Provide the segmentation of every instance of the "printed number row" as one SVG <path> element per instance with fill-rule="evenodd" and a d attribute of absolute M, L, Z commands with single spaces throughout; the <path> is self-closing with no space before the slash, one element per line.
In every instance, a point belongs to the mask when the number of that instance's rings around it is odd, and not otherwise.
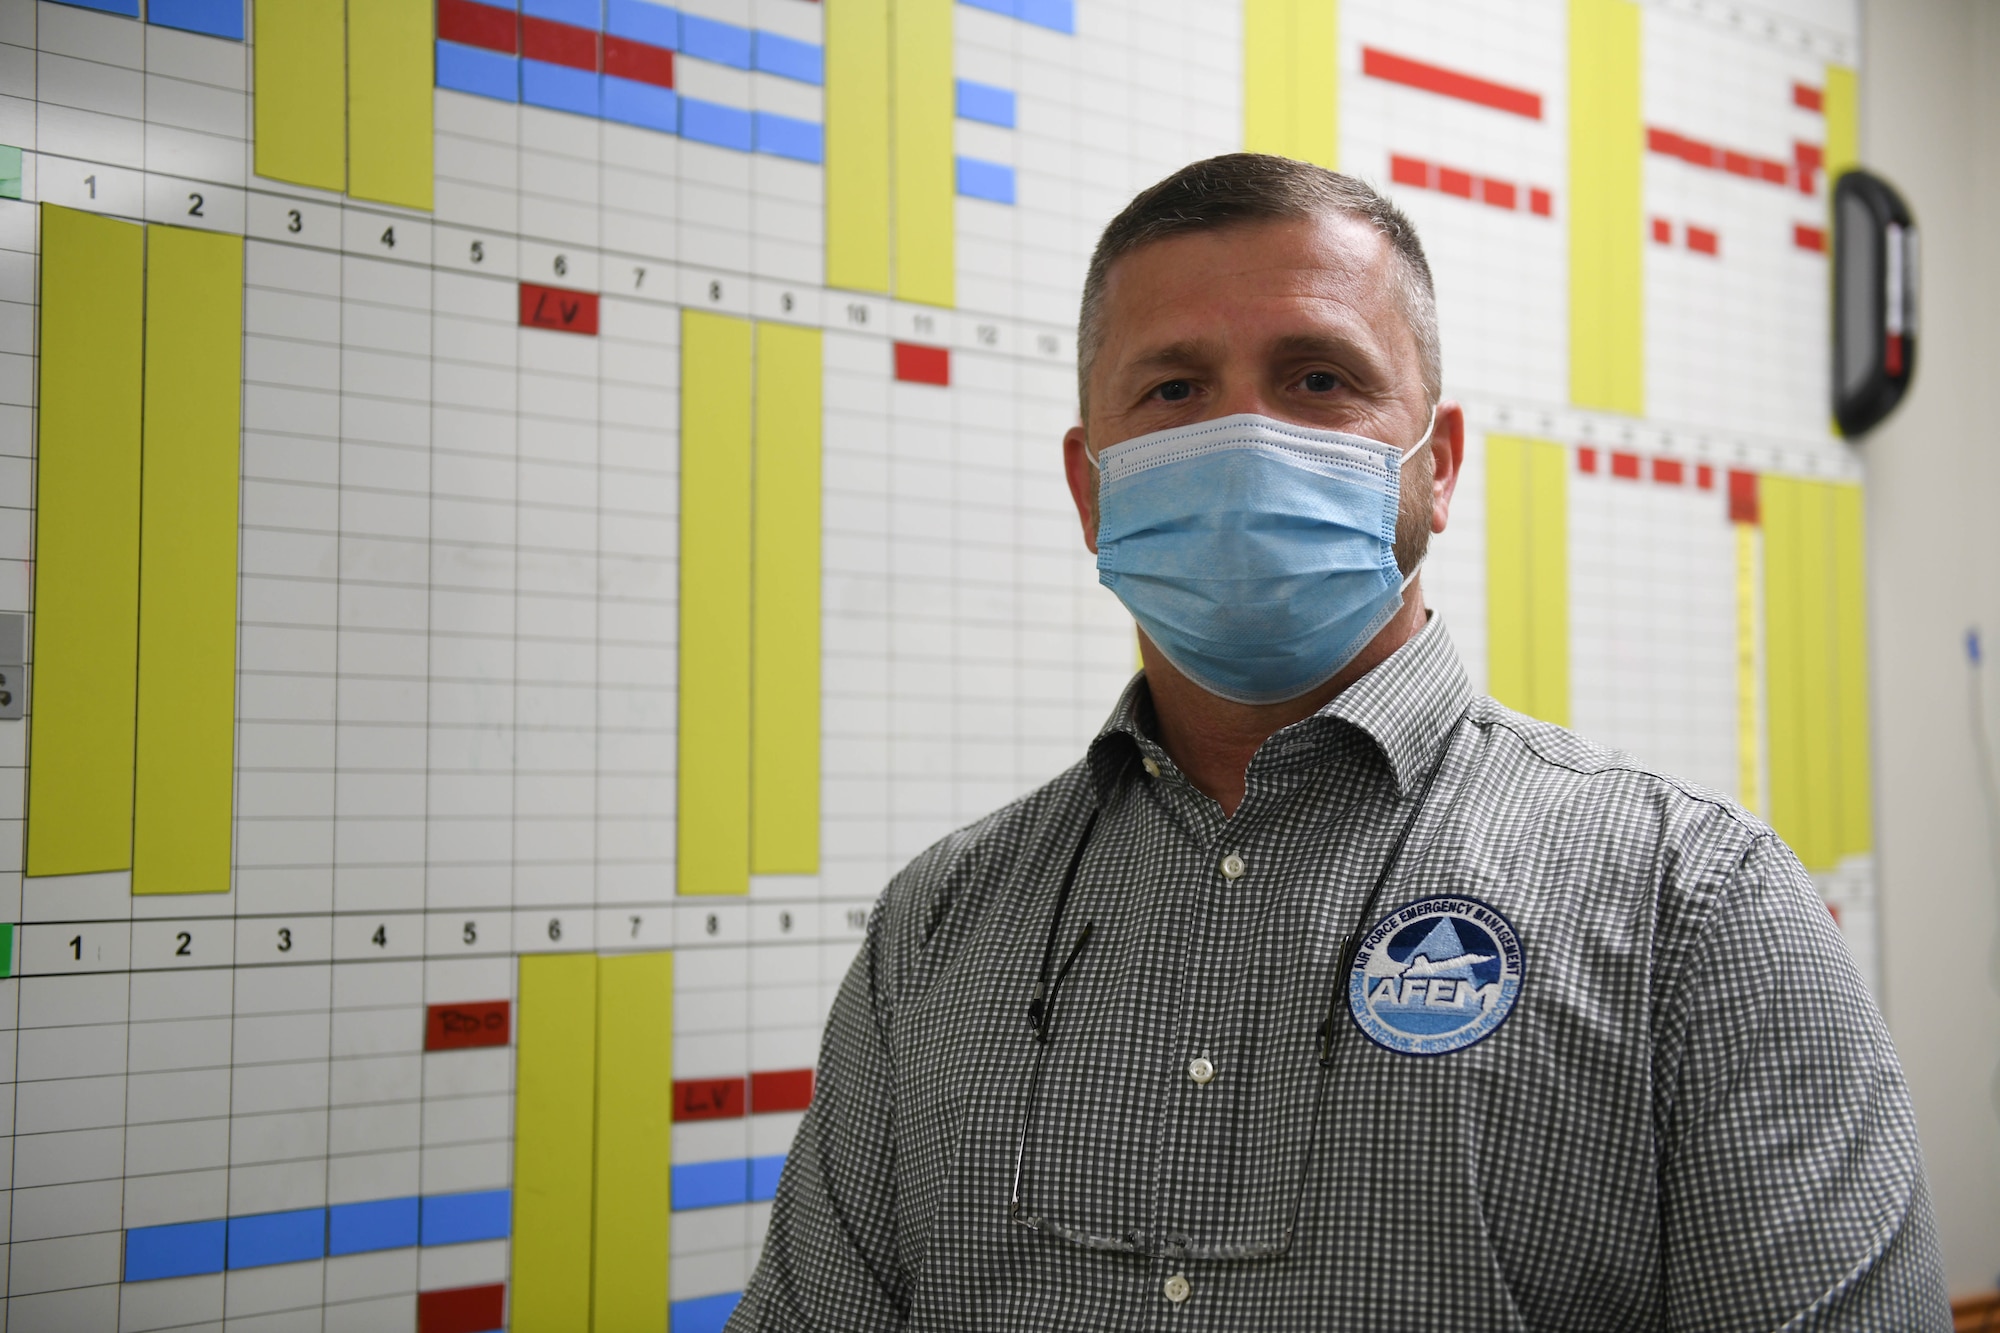
<path fill-rule="evenodd" d="M 592 950 L 691 948 L 767 943 L 816 943 L 858 939 L 867 925 L 867 907 L 843 903 L 786 904 L 733 902 L 717 904 L 681 903 L 669 908 L 540 910 L 250 918 L 213 917 L 190 920 L 29 924 L 22 927 L 22 975 L 149 970 L 265 963 L 345 961 Z"/>

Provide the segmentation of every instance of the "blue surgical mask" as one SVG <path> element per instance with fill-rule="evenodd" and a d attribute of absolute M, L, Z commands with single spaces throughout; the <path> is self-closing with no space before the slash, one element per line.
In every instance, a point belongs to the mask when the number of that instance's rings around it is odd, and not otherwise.
<path fill-rule="evenodd" d="M 1144 435 L 1105 448 L 1095 461 L 1100 471 L 1098 541 L 1099 580 L 1117 595 L 1161 652 L 1186 676 L 1214 695 L 1246 704 L 1284 702 L 1309 692 L 1345 667 L 1399 611 L 1409 579 L 1399 573 L 1394 554 L 1402 465 L 1427 445 L 1437 424 L 1435 408 L 1422 441 L 1408 453 L 1376 440 L 1243 414 Z"/>

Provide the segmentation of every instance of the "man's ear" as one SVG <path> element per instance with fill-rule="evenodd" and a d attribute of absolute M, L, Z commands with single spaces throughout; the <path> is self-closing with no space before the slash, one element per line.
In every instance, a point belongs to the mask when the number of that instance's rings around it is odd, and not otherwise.
<path fill-rule="evenodd" d="M 1443 400 L 1439 403 L 1432 443 L 1432 480 L 1433 492 L 1431 526 L 1432 534 L 1441 534 L 1446 530 L 1451 503 L 1463 464 L 1465 441 L 1465 417 L 1462 407 L 1454 400 Z"/>
<path fill-rule="evenodd" d="M 1096 471 L 1089 457 L 1084 427 L 1078 423 L 1065 433 L 1063 441 L 1066 480 L 1079 518 L 1086 547 L 1094 555 L 1097 550 Z"/>

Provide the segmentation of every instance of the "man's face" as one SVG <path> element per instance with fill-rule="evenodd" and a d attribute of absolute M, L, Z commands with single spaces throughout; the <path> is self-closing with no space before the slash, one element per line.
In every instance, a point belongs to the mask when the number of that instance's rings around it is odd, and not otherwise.
<path fill-rule="evenodd" d="M 1396 259 L 1385 237 L 1365 222 L 1337 215 L 1239 225 L 1155 242 L 1121 257 L 1109 272 L 1102 309 L 1103 340 L 1090 373 L 1088 418 L 1065 439 L 1070 482 L 1091 550 L 1095 550 L 1095 476 L 1082 455 L 1143 434 L 1240 413 L 1255 413 L 1301 425 L 1362 435 L 1409 450 L 1422 437 L 1430 416 L 1417 345 L 1398 298 Z M 1456 404 L 1440 405 L 1435 476 L 1424 460 L 1413 460 L 1404 471 L 1404 522 L 1442 532 L 1463 432 Z"/>

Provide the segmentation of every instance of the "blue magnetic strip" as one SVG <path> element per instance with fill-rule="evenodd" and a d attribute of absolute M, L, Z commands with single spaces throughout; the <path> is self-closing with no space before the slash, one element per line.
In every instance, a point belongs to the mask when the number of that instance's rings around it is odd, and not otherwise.
<path fill-rule="evenodd" d="M 766 112 L 755 112 L 754 117 L 755 150 L 761 153 L 819 164 L 824 162 L 823 127 L 817 123 Z"/>
<path fill-rule="evenodd" d="M 787 1155 L 781 1154 L 753 1158 L 749 1160 L 750 1174 L 749 1196 L 751 1202 L 771 1201 L 775 1196 Z"/>
<path fill-rule="evenodd" d="M 607 74 L 602 80 L 602 114 L 607 119 L 671 134 L 677 133 L 677 95 L 674 91 Z"/>
<path fill-rule="evenodd" d="M 1017 0 L 959 0 L 960 3 L 969 7 L 999 14 L 1012 18 L 1019 17 Z"/>
<path fill-rule="evenodd" d="M 1018 16 L 1023 22 L 1071 35 L 1075 33 L 1075 17 L 1074 0 L 1018 0 Z"/>
<path fill-rule="evenodd" d="M 328 1210 L 328 1253 L 332 1256 L 417 1246 L 419 1237 L 419 1199 L 415 1195 L 401 1198 L 335 1205 Z"/>
<path fill-rule="evenodd" d="M 681 20 L 681 51 L 689 56 L 745 70 L 752 68 L 752 35 L 748 28 L 683 13 Z"/>
<path fill-rule="evenodd" d="M 224 1268 L 227 1223 L 216 1220 L 131 1228 L 125 1235 L 124 1280 L 130 1282 L 222 1272 Z"/>
<path fill-rule="evenodd" d="M 244 0 L 149 0 L 146 12 L 148 23 L 241 42 L 245 35 Z"/>
<path fill-rule="evenodd" d="M 678 49 L 680 16 L 676 8 L 644 0 L 606 0 L 605 31 L 612 35 L 670 49 Z"/>
<path fill-rule="evenodd" d="M 673 1302 L 670 1307 L 670 1333 L 720 1333 L 740 1300 L 741 1292 L 731 1292 L 716 1295 Z"/>
<path fill-rule="evenodd" d="M 753 151 L 753 125 L 751 112 L 684 97 L 680 101 L 680 132 L 683 138 L 745 152 Z"/>
<path fill-rule="evenodd" d="M 470 0 L 471 3 L 502 10 L 509 13 L 518 13 L 519 7 L 516 0 Z"/>
<path fill-rule="evenodd" d="M 1013 167 L 961 156 L 956 158 L 956 190 L 959 195 L 1010 205 L 1016 203 L 1015 174 Z"/>
<path fill-rule="evenodd" d="M 1016 96 L 1011 90 L 959 78 L 956 82 L 956 115 L 960 118 L 999 126 L 1011 129 L 1016 127 Z"/>
<path fill-rule="evenodd" d="M 767 32 L 760 31 L 754 34 L 754 65 L 757 70 L 814 85 L 824 85 L 824 51 L 820 46 Z"/>
<path fill-rule="evenodd" d="M 519 62 L 516 57 L 441 40 L 436 43 L 436 85 L 441 88 L 512 102 L 519 101 L 520 87 Z"/>
<path fill-rule="evenodd" d="M 672 1209 L 677 1211 L 744 1203 L 748 1201 L 749 1167 L 748 1158 L 735 1158 L 721 1161 L 673 1166 L 671 1176 Z"/>
<path fill-rule="evenodd" d="M 527 16 L 550 20 L 594 31 L 601 30 L 603 15 L 599 0 L 521 0 L 520 12 Z"/>
<path fill-rule="evenodd" d="M 511 1217 L 511 1190 L 502 1190 L 428 1196 L 422 1198 L 421 1243 L 425 1247 L 504 1238 L 509 1234 Z"/>
<path fill-rule="evenodd" d="M 129 17 L 137 18 L 139 14 L 138 0 L 57 0 L 58 3 Z"/>
<path fill-rule="evenodd" d="M 301 1210 L 234 1217 L 228 1220 L 227 1264 L 230 1269 L 249 1268 L 323 1258 L 326 1251 L 327 1210 L 323 1207 Z"/>
<path fill-rule="evenodd" d="M 593 117 L 600 114 L 600 77 L 596 73 L 524 58 L 521 62 L 521 102 L 528 104 Z"/>

